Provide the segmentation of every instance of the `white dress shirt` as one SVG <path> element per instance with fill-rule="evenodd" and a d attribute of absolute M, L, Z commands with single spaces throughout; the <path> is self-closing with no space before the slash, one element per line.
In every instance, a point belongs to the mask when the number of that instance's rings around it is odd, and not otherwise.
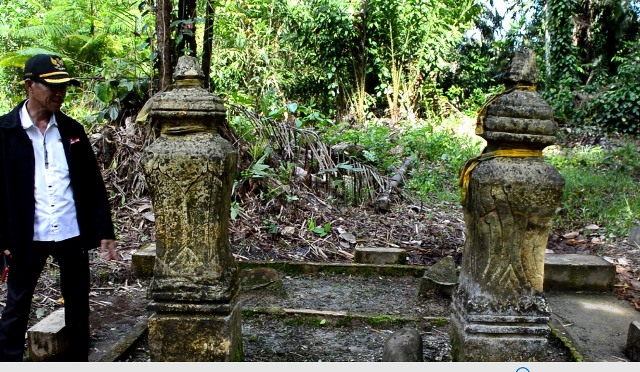
<path fill-rule="evenodd" d="M 20 114 L 22 126 L 32 142 L 35 159 L 35 191 L 34 241 L 60 241 L 79 236 L 79 230 L 75 205 L 70 180 L 69 170 L 55 116 L 52 116 L 44 134 L 34 125 L 26 108 L 28 104 L 24 103 Z"/>

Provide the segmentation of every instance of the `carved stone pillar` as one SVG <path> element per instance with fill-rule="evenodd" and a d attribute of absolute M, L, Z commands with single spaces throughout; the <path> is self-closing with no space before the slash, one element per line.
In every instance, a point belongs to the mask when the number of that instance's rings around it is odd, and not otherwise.
<path fill-rule="evenodd" d="M 236 298 L 239 286 L 237 265 L 231 252 L 228 231 L 232 185 L 238 157 L 236 149 L 216 132 L 216 124 L 225 118 L 226 111 L 221 99 L 202 88 L 204 76 L 195 58 L 184 56 L 179 59 L 174 75 L 174 88 L 153 97 L 150 115 L 161 127 L 161 136 L 145 150 L 143 161 L 144 172 L 151 194 L 156 224 L 156 256 L 153 279 L 149 291 L 152 301 L 147 308 L 155 312 L 149 320 L 149 347 L 152 361 L 242 361 L 241 311 Z"/>
<path fill-rule="evenodd" d="M 562 195 L 564 180 L 557 170 L 542 160 L 542 149 L 554 143 L 557 129 L 552 109 L 536 92 L 537 73 L 534 54 L 526 49 L 517 52 L 505 77 L 506 91 L 489 102 L 480 112 L 477 133 L 488 142 L 482 155 L 468 162 L 461 173 L 466 237 L 459 283 L 452 301 L 452 359 L 456 361 L 543 361 L 546 354 L 550 311 L 543 295 L 544 256 L 551 225 Z"/>

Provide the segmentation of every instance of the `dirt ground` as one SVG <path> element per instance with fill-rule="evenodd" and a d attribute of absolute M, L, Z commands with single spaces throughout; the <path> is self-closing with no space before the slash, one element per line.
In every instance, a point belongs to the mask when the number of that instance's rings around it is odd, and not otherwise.
<path fill-rule="evenodd" d="M 299 203 L 297 208 L 269 210 L 256 202 L 256 210 L 231 223 L 230 232 L 233 252 L 237 260 L 276 260 L 318 262 L 352 262 L 356 247 L 397 247 L 408 251 L 408 265 L 431 265 L 446 256 L 451 256 L 460 265 L 464 236 L 464 227 L 459 206 L 453 204 L 431 205 L 397 204 L 390 213 L 380 214 L 370 209 L 326 204 L 309 193 L 307 199 Z M 137 235 L 139 230 L 131 229 L 120 233 L 127 238 L 120 240 L 119 261 L 105 262 L 96 257 L 92 257 L 91 324 L 94 347 L 114 342 L 141 317 L 148 316 L 146 309 L 148 283 L 135 279 L 130 269 L 131 255 L 142 245 Z M 258 318 L 244 322 L 248 334 L 255 333 L 245 343 L 248 358 L 256 360 L 305 360 L 315 358 L 327 360 L 333 358 L 346 361 L 379 358 L 381 343 L 395 328 L 371 328 L 366 335 L 351 332 L 365 327 L 355 327 L 350 331 L 333 327 L 323 336 L 332 341 L 352 333 L 352 340 L 330 349 L 331 353 L 319 354 L 313 340 L 307 347 L 315 353 L 287 352 L 287 343 L 302 336 L 296 333 L 295 327 L 287 326 L 282 319 L 266 322 Z M 638 308 L 640 250 L 623 239 L 606 242 L 600 241 L 597 230 L 585 230 L 570 235 L 566 232 L 554 231 L 549 240 L 548 253 L 574 253 L 599 255 L 616 264 L 617 270 L 616 294 Z M 50 262 L 38 285 L 29 324 L 33 325 L 53 311 L 63 306 L 60 298 L 56 264 Z M 357 295 L 365 308 L 356 310 L 374 309 L 381 303 L 387 301 L 399 307 L 390 314 L 410 316 L 415 309 L 400 307 L 407 302 L 400 292 L 391 291 L 383 295 L 364 292 Z M 432 348 L 429 359 L 447 361 L 448 333 L 441 328 L 422 329 L 423 335 L 438 338 L 424 349 Z M 301 294 L 298 301 L 317 301 L 319 303 L 291 304 L 296 307 L 304 306 L 313 309 L 325 309 L 329 298 L 338 302 L 346 300 L 344 295 L 336 293 L 319 296 L 310 290 Z M 325 216 L 331 219 L 332 232 L 322 237 L 309 231 L 304 224 L 307 219 Z M 279 216 L 279 229 L 275 231 L 260 219 L 266 216 Z M 398 280 L 376 284 L 372 287 L 403 288 Z M 284 330 L 286 335 L 258 327 L 265 324 Z M 0 306 L 4 305 L 6 285 L 0 286 Z M 363 344 L 371 345 L 369 354 L 353 347 Z M 147 222 L 146 227 L 152 241 L 153 225 Z M 271 347 L 259 346 L 269 342 L 269 334 L 273 335 Z M 137 218 L 149 222 L 142 213 Z M 339 287 L 325 286 L 334 290 Z"/>
<path fill-rule="evenodd" d="M 451 362 L 449 325 L 446 321 L 449 315 L 449 299 L 436 294 L 419 297 L 419 278 L 411 276 L 390 277 L 319 273 L 301 276 L 282 275 L 278 290 L 262 287 L 255 289 L 244 288 L 238 296 L 244 311 L 242 322 L 242 341 L 245 362 L 377 362 L 382 360 L 384 345 L 394 332 L 407 328 L 419 330 L 423 341 L 423 360 L 429 362 Z M 551 337 L 546 361 L 573 361 L 571 354 L 558 339 Z M 136 362 L 149 362 L 147 338 L 142 338 L 123 361 Z M 139 306 L 139 298 L 126 296 L 131 308 Z M 120 333 L 121 323 L 107 327 L 116 335 Z M 100 346 L 104 340 L 96 339 L 96 345 Z"/>
<path fill-rule="evenodd" d="M 317 262 L 351 262 L 356 246 L 377 247 L 400 247 L 408 252 L 408 265 L 431 265 L 445 256 L 451 256 L 460 265 L 464 236 L 464 225 L 457 205 L 420 205 L 410 204 L 396 205 L 391 213 L 379 214 L 365 208 L 334 206 L 313 201 L 313 196 L 309 194 L 309 201 L 293 211 L 302 216 L 330 216 L 333 228 L 330 234 L 321 238 L 300 225 L 306 220 L 299 216 L 296 223 L 290 215 L 286 221 L 282 210 L 280 231 L 271 233 L 267 224 L 258 222 L 258 218 L 269 214 L 262 210 L 230 223 L 230 228 L 233 253 L 238 260 L 279 260 Z M 148 284 L 133 277 L 130 266 L 131 256 L 143 244 L 133 245 L 120 241 L 118 261 L 105 262 L 96 257 L 92 257 L 92 275 L 91 312 L 92 340 L 95 347 L 116 340 L 141 317 L 148 316 L 146 309 Z M 373 329 L 366 335 L 353 333 L 351 341 L 344 341 L 344 345 L 330 350 L 336 355 L 318 354 L 316 346 L 306 346 L 316 354 L 286 352 L 288 340 L 301 336 L 295 333 L 295 328 L 280 324 L 283 320 L 264 322 L 257 318 L 243 324 L 256 334 L 246 341 L 245 347 L 256 347 L 247 351 L 247 357 L 262 360 L 308 359 L 320 355 L 322 359 L 357 360 L 378 358 L 382 340 L 397 328 Z M 617 270 L 616 294 L 638 308 L 640 250 L 623 239 L 606 243 L 598 241 L 598 231 L 588 230 L 569 235 L 565 232 L 554 232 L 549 239 L 548 254 L 563 253 L 596 254 L 616 264 Z M 56 264 L 50 262 L 38 285 L 29 324 L 33 325 L 53 311 L 63 306 L 60 298 Z M 415 309 L 400 307 L 407 302 L 401 292 L 388 291 L 384 295 L 362 292 L 358 296 L 363 309 L 349 309 L 356 312 L 375 308 L 386 301 L 398 307 L 389 313 L 396 315 L 411 315 Z M 447 360 L 448 333 L 436 327 L 431 330 L 422 329 L 423 334 L 440 339 L 432 342 L 430 360 Z M 319 296 L 310 289 L 299 297 L 298 301 L 318 301 L 318 303 L 293 304 L 290 306 L 324 310 L 328 301 L 344 301 L 346 296 L 336 293 Z M 325 335 L 329 340 L 343 339 L 348 332 L 344 329 L 332 328 Z M 403 288 L 397 278 L 393 282 L 378 283 L 372 287 Z M 287 336 L 251 324 L 266 325 L 289 331 Z M 272 348 L 258 347 L 270 334 L 274 335 Z M 352 348 L 363 343 L 371 345 L 370 353 Z M 5 284 L 0 287 L 0 306 L 4 306 Z M 355 242 L 349 238 L 348 232 L 356 236 Z M 340 287 L 324 286 L 334 290 Z M 126 236 L 134 236 L 135 230 Z"/>

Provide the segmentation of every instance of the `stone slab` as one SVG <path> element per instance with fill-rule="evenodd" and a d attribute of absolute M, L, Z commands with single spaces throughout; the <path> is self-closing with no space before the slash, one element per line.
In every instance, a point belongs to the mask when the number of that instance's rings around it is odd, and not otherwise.
<path fill-rule="evenodd" d="M 612 290 L 615 282 L 615 276 L 616 270 L 615 266 L 600 257 L 591 255 L 569 254 L 545 254 L 544 277 L 544 291 L 586 291 L 607 292 Z"/>
<path fill-rule="evenodd" d="M 613 293 L 584 292 L 558 292 L 546 292 L 546 296 L 551 312 L 551 323 L 554 328 L 560 331 L 560 336 L 565 337 L 583 358 L 587 362 L 617 362 L 628 361 L 625 351 L 629 326 L 631 322 L 640 320 L 640 314 L 628 302 L 621 300 Z"/>
<path fill-rule="evenodd" d="M 114 343 L 98 343 L 91 349 L 88 358 L 88 362 L 118 362 L 130 352 L 132 347 L 138 342 L 147 331 L 148 327 L 147 323 L 149 319 L 143 317 L 132 327 L 128 331 L 124 336 Z"/>
<path fill-rule="evenodd" d="M 396 248 L 368 248 L 356 248 L 355 253 L 354 262 L 359 263 L 378 265 L 393 264 L 402 264 L 406 263 L 407 254 L 404 250 Z"/>
<path fill-rule="evenodd" d="M 66 352 L 68 348 L 68 336 L 65 326 L 64 309 L 60 309 L 53 312 L 29 329 L 27 333 L 29 356 L 29 360 L 35 362 L 40 362 L 55 361 L 59 360 L 60 356 Z"/>

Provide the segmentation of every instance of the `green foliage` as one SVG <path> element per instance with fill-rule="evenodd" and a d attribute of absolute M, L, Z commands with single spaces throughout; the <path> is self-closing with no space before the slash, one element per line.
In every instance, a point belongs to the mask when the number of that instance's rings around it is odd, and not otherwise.
<path fill-rule="evenodd" d="M 316 225 L 315 221 L 312 219 L 308 219 L 307 223 L 307 227 L 308 231 L 309 231 L 316 234 L 321 237 L 324 237 L 330 232 L 331 228 L 331 223 L 328 222 L 321 226 Z"/>
<path fill-rule="evenodd" d="M 420 127 L 407 131 L 402 138 L 405 145 L 405 151 L 416 154 L 418 160 L 409 180 L 407 186 L 421 198 L 426 201 L 436 199 L 450 201 L 459 200 L 458 185 L 458 171 L 465 161 L 480 154 L 483 143 L 478 137 L 456 132 L 454 128 L 463 128 L 463 123 L 458 119 L 450 118 L 438 126 L 425 123 Z"/>
<path fill-rule="evenodd" d="M 37 53 L 52 53 L 64 57 L 71 74 L 84 82 L 81 92 L 70 93 L 67 102 L 67 111 L 77 117 L 84 118 L 93 123 L 101 122 L 104 117 L 114 122 L 125 113 L 130 114 L 140 108 L 146 99 L 152 73 L 149 43 L 152 31 L 149 27 L 152 23 L 147 2 L 118 0 L 106 3 L 93 0 L 53 0 L 46 3 L 24 0 L 17 5 L 24 18 L 20 21 L 3 22 L 1 38 L 8 40 L 9 47 L 0 48 L 0 66 L 5 67 L 0 77 L 19 71 L 29 57 Z M 16 99 L 12 96 L 9 104 L 4 96 L 3 106 L 14 104 Z"/>
<path fill-rule="evenodd" d="M 551 1 L 535 0 L 533 8 L 523 8 L 523 14 L 529 14 L 525 34 L 539 55 L 539 66 L 544 67 L 539 86 L 543 95 L 552 106 L 560 123 L 576 127 L 597 125 L 609 131 L 618 130 L 628 133 L 638 132 L 633 126 L 637 116 L 633 111 L 634 102 L 630 101 L 638 92 L 636 78 L 622 78 L 624 68 L 635 66 L 633 47 L 628 47 L 638 42 L 640 23 L 637 3 L 632 1 L 607 1 L 561 0 Z M 585 97 L 594 97 L 589 101 L 585 103 Z M 630 94 L 622 93 L 629 88 Z"/>
<path fill-rule="evenodd" d="M 604 227 L 607 233 L 616 236 L 624 236 L 630 228 L 640 223 L 640 154 L 638 148 L 632 145 L 608 149 L 600 147 L 581 147 L 551 150 L 545 152 L 547 160 L 558 169 L 565 179 L 565 185 L 561 211 L 556 218 L 556 225 L 564 227 L 569 230 L 582 228 L 586 224 L 593 223 Z M 615 192 L 611 191 L 614 184 Z"/>
<path fill-rule="evenodd" d="M 629 44 L 614 60 L 619 63 L 618 72 L 603 89 L 595 93 L 593 97 L 582 110 L 577 113 L 579 120 L 586 125 L 595 125 L 609 131 L 632 134 L 640 134 L 640 107 L 638 103 L 640 99 L 640 82 L 637 77 L 640 76 L 640 40 Z"/>

